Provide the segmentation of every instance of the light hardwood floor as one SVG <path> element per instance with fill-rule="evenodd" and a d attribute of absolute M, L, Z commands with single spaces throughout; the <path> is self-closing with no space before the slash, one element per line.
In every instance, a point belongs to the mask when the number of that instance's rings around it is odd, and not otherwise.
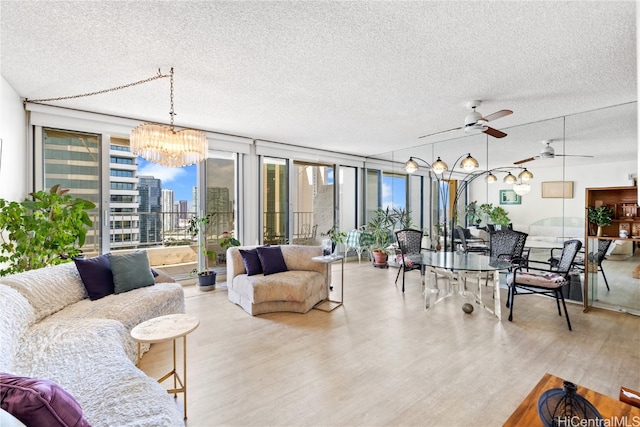
<path fill-rule="evenodd" d="M 621 385 L 640 390 L 640 317 L 598 309 L 583 314 L 581 305 L 572 304 L 568 307 L 574 330 L 569 332 L 564 318 L 558 317 L 554 300 L 537 296 L 517 297 L 513 322 L 507 321 L 508 311 L 503 307 L 502 322 L 479 307 L 469 316 L 461 311 L 462 297 L 451 297 L 424 311 L 418 271 L 408 272 L 406 293 L 393 284 L 397 269 L 381 270 L 357 261 L 345 263 L 345 304 L 331 313 L 313 310 L 306 314 L 274 313 L 252 317 L 227 300 L 226 290 L 220 286 L 214 292 L 202 293 L 191 287 L 186 288 L 186 312 L 200 318 L 201 326 L 188 337 L 188 426 L 479 426 L 500 426 L 545 373 L 549 372 L 615 398 Z M 154 344 L 142 360 L 141 369 L 153 377 L 164 374 L 171 362 L 171 346 L 167 343 Z M 502 302 L 507 292 L 502 289 Z"/>

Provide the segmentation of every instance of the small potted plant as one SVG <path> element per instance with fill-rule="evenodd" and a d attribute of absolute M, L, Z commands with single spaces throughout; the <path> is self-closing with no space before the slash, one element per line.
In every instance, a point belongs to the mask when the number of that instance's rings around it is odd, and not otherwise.
<path fill-rule="evenodd" d="M 216 275 L 215 271 L 209 269 L 209 257 L 213 257 L 215 261 L 216 253 L 212 251 L 207 248 L 207 229 L 212 220 L 216 215 L 214 212 L 201 217 L 193 216 L 189 221 L 189 226 L 187 230 L 193 238 L 201 234 L 200 245 L 200 249 L 204 256 L 204 269 L 199 270 L 196 268 L 191 272 L 198 275 L 198 286 L 201 291 L 209 291 L 215 289 Z"/>
<path fill-rule="evenodd" d="M 613 217 L 613 210 L 609 207 L 604 205 L 597 208 L 593 206 L 588 206 L 587 217 L 589 222 L 595 224 L 597 227 L 597 231 L 596 236 L 601 238 L 602 234 L 602 227 L 610 225 L 612 221 Z"/>
<path fill-rule="evenodd" d="M 337 225 L 334 225 L 326 232 L 321 235 L 326 236 L 331 240 L 332 246 L 332 253 L 335 253 L 336 249 L 337 249 L 339 244 L 345 243 L 346 233 L 341 231 L 340 230 Z"/>
<path fill-rule="evenodd" d="M 217 259 L 221 263 L 225 262 L 226 258 L 226 251 L 229 247 L 236 246 L 241 246 L 241 242 L 233 237 L 231 232 L 225 231 L 222 236 L 224 236 L 220 239 L 219 244 L 221 248 L 224 252 L 223 254 L 218 254 Z"/>
<path fill-rule="evenodd" d="M 465 209 L 465 213 L 467 217 L 467 221 L 475 226 L 479 226 L 482 220 L 482 213 L 479 206 L 478 207 L 477 201 L 473 201 L 467 205 Z"/>

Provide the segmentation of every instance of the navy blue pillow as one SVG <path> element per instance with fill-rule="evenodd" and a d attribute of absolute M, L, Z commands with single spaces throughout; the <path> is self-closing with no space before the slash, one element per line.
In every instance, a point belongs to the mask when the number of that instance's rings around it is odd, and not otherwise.
<path fill-rule="evenodd" d="M 114 293 L 114 284 L 110 261 L 110 254 L 104 254 L 91 258 L 74 258 L 74 261 L 90 300 L 94 301 Z"/>
<path fill-rule="evenodd" d="M 259 274 L 263 273 L 262 265 L 258 256 L 257 248 L 247 250 L 239 249 L 239 252 L 242 258 L 244 266 L 248 276 Z"/>
<path fill-rule="evenodd" d="M 260 262 L 264 275 L 268 275 L 288 271 L 280 246 L 271 246 L 269 247 L 260 247 L 256 248 Z"/>

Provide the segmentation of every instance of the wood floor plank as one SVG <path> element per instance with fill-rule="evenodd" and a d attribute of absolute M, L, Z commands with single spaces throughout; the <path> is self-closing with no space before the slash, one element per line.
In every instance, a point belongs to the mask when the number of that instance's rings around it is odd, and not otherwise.
<path fill-rule="evenodd" d="M 470 316 L 462 312 L 462 296 L 449 297 L 425 311 L 418 271 L 407 273 L 406 293 L 394 284 L 396 269 L 378 269 L 365 262 L 360 265 L 356 262 L 345 263 L 344 305 L 330 313 L 314 310 L 306 314 L 273 313 L 252 317 L 227 300 L 226 290 L 220 286 L 213 292 L 199 292 L 191 288 L 186 289 L 186 313 L 200 317 L 201 326 L 188 337 L 188 426 L 368 426 L 399 425 L 408 426 L 501 425 L 546 371 L 615 398 L 621 385 L 640 390 L 640 318 L 627 314 L 595 309 L 585 314 L 579 304 L 568 305 L 574 331 L 567 331 L 565 319 L 558 316 L 554 300 L 537 296 L 517 297 L 513 323 L 507 320 L 508 313 L 504 306 L 502 322 L 478 306 Z M 151 376 L 161 375 L 171 361 L 170 345 L 154 344 L 142 360 L 141 369 Z M 504 304 L 507 292 L 503 288 L 500 295 Z"/>

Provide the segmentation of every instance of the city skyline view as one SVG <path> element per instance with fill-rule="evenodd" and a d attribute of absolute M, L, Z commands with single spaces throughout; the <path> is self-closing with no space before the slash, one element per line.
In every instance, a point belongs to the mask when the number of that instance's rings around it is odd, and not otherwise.
<path fill-rule="evenodd" d="M 152 176 L 162 182 L 162 189 L 169 190 L 173 190 L 175 203 L 181 200 L 187 200 L 189 210 L 193 208 L 192 203 L 193 187 L 197 185 L 197 165 L 192 165 L 184 167 L 174 168 L 167 167 L 147 161 L 141 157 L 137 157 L 138 167 L 138 176 Z"/>

